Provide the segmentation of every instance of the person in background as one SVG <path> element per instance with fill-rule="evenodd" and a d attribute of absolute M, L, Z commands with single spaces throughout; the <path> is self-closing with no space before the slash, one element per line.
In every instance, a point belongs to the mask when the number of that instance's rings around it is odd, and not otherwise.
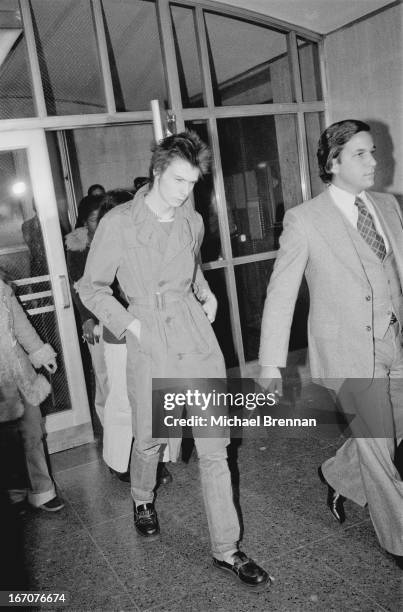
<path fill-rule="evenodd" d="M 102 334 L 97 317 L 83 305 L 75 286 L 82 276 L 92 240 L 98 224 L 98 216 L 100 208 L 104 201 L 105 196 L 86 196 L 80 206 L 78 218 L 80 226 L 65 236 L 66 252 L 66 261 L 71 287 L 72 296 L 80 318 L 82 329 L 82 338 L 87 344 L 91 357 L 95 381 L 95 395 L 94 402 L 95 410 L 102 425 L 103 423 L 103 414 L 108 391 L 106 366 L 104 356 Z"/>
<path fill-rule="evenodd" d="M 88 188 L 87 195 L 90 196 L 101 196 L 105 194 L 106 192 L 105 188 L 102 185 L 98 184 L 93 184 Z"/>
<path fill-rule="evenodd" d="M 16 298 L 4 272 L 0 270 L 0 422 L 15 422 L 22 437 L 28 488 L 18 485 L 18 479 L 11 484 L 8 493 L 11 504 L 21 512 L 25 510 L 26 499 L 31 506 L 50 512 L 55 512 L 63 508 L 64 504 L 57 494 L 54 483 L 48 469 L 43 439 L 43 427 L 40 405 L 50 393 L 50 385 L 45 376 L 34 371 L 42 367 L 52 374 L 56 371 L 56 354 L 50 345 L 43 343 L 28 319 L 23 309 Z"/>
<path fill-rule="evenodd" d="M 125 336 L 127 344 L 127 380 L 129 400 L 132 408 L 134 442 L 131 459 L 131 492 L 134 504 L 134 523 L 138 534 L 145 538 L 158 538 L 160 527 L 154 503 L 157 468 L 162 448 L 169 440 L 152 436 L 152 378 L 177 379 L 201 379 L 209 387 L 211 378 L 226 378 L 224 359 L 211 326 L 215 318 L 217 302 L 205 279 L 197 259 L 203 237 L 203 224 L 201 216 L 195 212 L 190 197 L 198 178 L 207 172 L 210 158 L 209 149 L 194 132 L 184 132 L 165 139 L 154 146 L 150 168 L 151 181 L 137 192 L 133 201 L 112 210 L 102 219 L 91 247 L 83 279 L 80 283 L 80 297 L 88 308 L 92 309 L 117 338 Z M 209 527 L 214 567 L 233 574 L 240 584 L 254 590 L 265 589 L 270 582 L 268 573 L 239 549 L 240 527 L 238 515 L 234 505 L 231 480 L 227 459 L 228 431 L 217 426 L 214 437 L 196 437 L 195 442 L 198 454 L 203 498 Z M 110 286 L 116 277 L 129 302 L 129 309 L 124 308 L 113 296 Z M 182 438 L 169 439 L 171 460 L 176 460 Z M 178 517 L 184 511 L 179 506 Z"/>
<path fill-rule="evenodd" d="M 107 372 L 109 390 L 105 405 L 103 429 L 103 459 L 110 469 L 121 481 L 130 482 L 129 464 L 133 438 L 132 433 L 132 422 L 130 405 L 127 393 L 126 371 L 127 353 L 125 337 L 118 339 L 104 324 L 103 329 L 104 352 Z M 116 189 L 107 192 L 104 202 L 99 212 L 98 223 L 108 211 L 117 206 L 133 199 L 133 194 L 123 189 Z M 167 484 L 172 481 L 172 477 L 164 462 L 160 462 L 158 469 L 158 484 Z M 128 303 L 115 277 L 112 287 L 114 297 L 127 309 Z"/>
<path fill-rule="evenodd" d="M 149 177 L 145 177 L 142 176 L 134 178 L 133 182 L 134 194 L 142 187 L 150 182 L 150 181 Z"/>

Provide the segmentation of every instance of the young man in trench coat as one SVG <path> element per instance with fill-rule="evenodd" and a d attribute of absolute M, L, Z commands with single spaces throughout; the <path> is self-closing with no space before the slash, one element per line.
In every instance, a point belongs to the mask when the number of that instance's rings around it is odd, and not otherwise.
<path fill-rule="evenodd" d="M 131 491 L 134 502 L 135 527 L 140 535 L 150 538 L 159 535 L 159 525 L 154 505 L 154 490 L 162 440 L 152 437 L 152 378 L 195 379 L 224 378 L 226 373 L 223 357 L 211 326 L 215 316 L 217 303 L 197 263 L 197 257 L 203 237 L 203 224 L 200 215 L 196 213 L 189 198 L 196 182 L 208 169 L 209 151 L 195 133 L 185 132 L 165 139 L 154 147 L 151 162 L 151 182 L 137 192 L 133 201 L 116 208 L 102 219 L 92 243 L 84 276 L 80 284 L 80 295 L 83 302 L 118 338 L 125 335 L 128 349 L 127 374 L 128 394 L 132 409 L 134 442 L 131 463 Z M 231 572 L 245 585 L 255 590 L 266 586 L 270 580 L 267 573 L 238 549 L 239 521 L 234 505 L 226 450 L 229 440 L 224 430 L 211 438 L 194 437 L 199 459 L 202 490 L 210 533 L 214 566 Z M 127 311 L 113 298 L 110 286 L 116 276 L 129 302 Z M 170 444 L 170 452 L 176 452 Z"/>
<path fill-rule="evenodd" d="M 328 486 L 328 505 L 337 521 L 344 522 L 344 499 L 348 498 L 363 506 L 367 504 L 376 533 L 382 546 L 396 556 L 399 564 L 403 553 L 403 483 L 394 463 L 403 435 L 403 355 L 401 334 L 403 319 L 403 223 L 400 209 L 393 195 L 368 191 L 373 184 L 375 171 L 374 144 L 367 124 L 354 120 L 345 120 L 329 126 L 320 137 L 318 155 L 320 175 L 327 187 L 319 196 L 287 211 L 278 255 L 267 293 L 262 322 L 260 351 L 261 379 L 264 386 L 281 392 L 280 367 L 286 366 L 290 329 L 299 286 L 305 273 L 310 293 L 308 328 L 309 359 L 312 377 L 334 391 L 344 411 L 355 416 L 351 424 L 352 436 L 319 470 L 320 477 Z"/>

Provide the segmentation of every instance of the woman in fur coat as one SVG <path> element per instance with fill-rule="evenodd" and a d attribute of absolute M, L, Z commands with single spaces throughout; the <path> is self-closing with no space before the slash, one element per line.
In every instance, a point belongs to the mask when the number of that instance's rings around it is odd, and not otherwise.
<path fill-rule="evenodd" d="M 35 370 L 43 367 L 51 373 L 56 371 L 56 354 L 49 344 L 44 344 L 29 321 L 23 309 L 16 298 L 12 289 L 5 280 L 5 275 L 0 273 L 0 423 L 18 421 L 18 428 L 22 435 L 29 486 L 28 493 L 25 489 L 8 491 L 13 504 L 23 502 L 27 496 L 30 504 L 38 508 L 50 511 L 60 510 L 64 505 L 56 494 L 54 484 L 49 474 L 43 444 L 42 419 L 39 404 L 50 394 L 50 384 L 42 374 L 38 374 Z"/>

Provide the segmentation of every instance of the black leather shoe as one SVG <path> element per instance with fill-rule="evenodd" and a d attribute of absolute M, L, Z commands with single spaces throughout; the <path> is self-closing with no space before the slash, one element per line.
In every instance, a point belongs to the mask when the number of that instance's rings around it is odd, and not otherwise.
<path fill-rule="evenodd" d="M 233 556 L 233 564 L 221 561 L 213 557 L 213 565 L 217 568 L 227 571 L 232 572 L 235 577 L 239 580 L 242 585 L 250 589 L 259 590 L 266 588 L 271 581 L 271 580 L 267 572 L 241 551 L 237 551 Z"/>
<path fill-rule="evenodd" d="M 160 530 L 156 511 L 153 503 L 149 503 L 141 505 L 134 507 L 134 521 L 137 532 L 141 535 L 145 537 L 152 538 L 158 536 Z"/>
<path fill-rule="evenodd" d="M 318 474 L 321 481 L 328 487 L 327 504 L 332 514 L 337 521 L 341 524 L 345 521 L 344 502 L 346 498 L 335 491 L 329 484 L 325 478 L 322 471 L 321 466 L 318 469 Z"/>
<path fill-rule="evenodd" d="M 120 480 L 123 482 L 130 483 L 130 473 L 129 471 L 125 472 L 119 472 L 111 468 L 109 468 L 110 473 L 114 475 Z"/>
<path fill-rule="evenodd" d="M 166 463 L 162 462 L 158 462 L 157 475 L 157 483 L 159 484 L 163 484 L 163 485 L 171 483 L 173 480 L 172 474 L 169 471 L 166 466 Z"/>

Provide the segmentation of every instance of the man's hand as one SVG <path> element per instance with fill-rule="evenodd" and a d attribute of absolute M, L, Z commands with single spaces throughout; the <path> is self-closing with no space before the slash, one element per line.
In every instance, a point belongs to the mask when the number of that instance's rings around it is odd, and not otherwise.
<path fill-rule="evenodd" d="M 264 389 L 270 393 L 273 393 L 280 397 L 283 395 L 283 387 L 281 373 L 279 368 L 275 366 L 265 366 L 261 368 L 260 374 L 258 378 L 258 382 L 262 387 Z"/>
<path fill-rule="evenodd" d="M 56 360 L 55 358 L 51 358 L 47 363 L 43 364 L 43 366 L 48 372 L 52 373 L 56 372 L 57 368 Z"/>
<path fill-rule="evenodd" d="M 96 324 L 93 319 L 89 319 L 83 323 L 82 326 L 83 335 L 82 336 L 83 340 L 86 341 L 92 345 L 97 342 L 99 342 L 99 336 L 96 332 Z"/>
<path fill-rule="evenodd" d="M 218 305 L 217 300 L 214 294 L 213 293 L 209 293 L 207 299 L 203 302 L 202 306 L 205 313 L 210 323 L 213 323 L 215 319 Z"/>

